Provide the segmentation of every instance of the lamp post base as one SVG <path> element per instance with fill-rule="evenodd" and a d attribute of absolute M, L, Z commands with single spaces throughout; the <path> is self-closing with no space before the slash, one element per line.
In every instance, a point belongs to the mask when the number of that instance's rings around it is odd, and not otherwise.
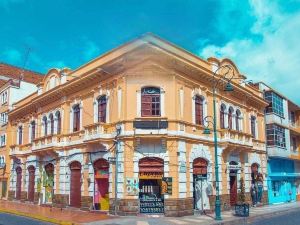
<path fill-rule="evenodd" d="M 221 213 L 221 203 L 219 199 L 216 199 L 215 204 L 215 220 L 219 220 L 218 221 L 222 220 Z"/>

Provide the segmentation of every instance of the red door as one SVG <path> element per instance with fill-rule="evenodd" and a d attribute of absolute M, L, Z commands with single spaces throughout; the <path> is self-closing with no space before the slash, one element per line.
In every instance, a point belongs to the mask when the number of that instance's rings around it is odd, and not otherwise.
<path fill-rule="evenodd" d="M 94 200 L 94 206 L 96 210 L 108 210 L 109 208 L 109 198 L 108 194 L 109 184 L 109 175 L 108 177 L 109 171 L 109 164 L 107 160 L 103 159 L 98 159 L 94 164 L 95 183 Z"/>
<path fill-rule="evenodd" d="M 237 181 L 236 176 L 230 176 L 230 205 L 233 206 L 236 204 L 237 200 Z"/>
<path fill-rule="evenodd" d="M 21 189 L 22 175 L 22 171 L 21 167 L 17 167 L 16 170 L 17 177 L 16 184 L 16 199 L 19 200 L 21 199 Z"/>
<path fill-rule="evenodd" d="M 28 191 L 28 201 L 32 201 L 33 203 L 34 199 L 34 193 L 35 177 L 35 170 L 34 166 L 29 166 L 31 167 L 28 167 L 29 176 Z"/>
<path fill-rule="evenodd" d="M 81 165 L 79 162 L 75 161 L 70 164 L 71 174 L 70 193 L 70 206 L 80 208 L 81 206 Z"/>

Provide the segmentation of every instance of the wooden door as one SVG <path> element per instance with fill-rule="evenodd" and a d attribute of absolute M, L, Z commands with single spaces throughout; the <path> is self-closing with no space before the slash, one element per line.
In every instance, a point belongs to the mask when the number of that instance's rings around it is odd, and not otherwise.
<path fill-rule="evenodd" d="M 70 192 L 70 206 L 73 207 L 80 208 L 81 206 L 81 164 L 78 162 L 76 161 L 70 164 L 71 173 Z"/>
<path fill-rule="evenodd" d="M 230 176 L 230 205 L 233 206 L 236 204 L 237 200 L 237 181 L 236 176 Z"/>
<path fill-rule="evenodd" d="M 32 166 L 31 165 L 28 169 L 29 175 L 28 191 L 28 201 L 32 201 L 33 203 L 34 199 L 34 193 L 35 177 L 35 168 Z"/>
<path fill-rule="evenodd" d="M 22 175 L 22 171 L 21 167 L 17 167 L 16 170 L 17 177 L 16 184 L 16 199 L 19 200 L 21 199 L 21 191 Z"/>

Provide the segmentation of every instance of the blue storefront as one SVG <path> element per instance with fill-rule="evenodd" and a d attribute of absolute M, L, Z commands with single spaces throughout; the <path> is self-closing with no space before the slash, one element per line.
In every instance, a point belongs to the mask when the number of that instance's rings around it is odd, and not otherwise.
<path fill-rule="evenodd" d="M 295 173 L 295 168 L 294 161 L 285 159 L 269 158 L 268 163 L 268 196 L 270 204 L 296 201 L 296 183 L 297 173 Z"/>

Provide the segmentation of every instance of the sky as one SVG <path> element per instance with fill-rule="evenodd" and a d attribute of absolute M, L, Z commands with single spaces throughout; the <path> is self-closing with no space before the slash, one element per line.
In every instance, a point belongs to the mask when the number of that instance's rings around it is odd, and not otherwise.
<path fill-rule="evenodd" d="M 240 73 L 246 75 L 249 80 L 265 82 L 295 102 L 300 105 L 300 95 L 297 91 L 300 87 L 300 0 L 88 0 L 0 0 L 0 61 L 12 64 L 43 73 L 54 67 L 67 67 L 74 69 L 94 58 L 147 32 L 153 33 L 205 59 L 211 56 L 222 58 L 229 57 L 238 66 Z M 30 49 L 29 58 L 25 60 L 28 49 Z"/>

